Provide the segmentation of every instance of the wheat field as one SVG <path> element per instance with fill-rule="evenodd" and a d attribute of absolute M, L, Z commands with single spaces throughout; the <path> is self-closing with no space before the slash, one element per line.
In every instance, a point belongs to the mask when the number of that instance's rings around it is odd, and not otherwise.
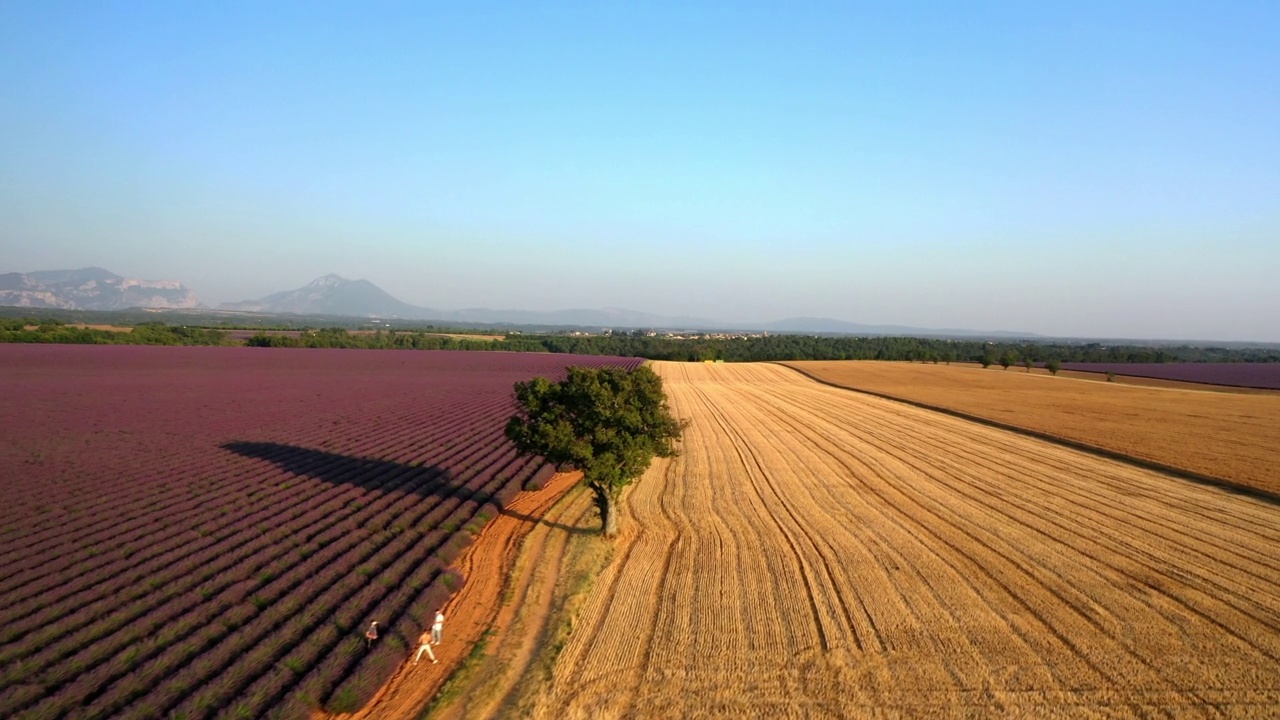
<path fill-rule="evenodd" d="M 823 386 L 779 365 L 656 364 L 676 414 L 692 421 L 678 458 L 657 462 L 627 495 L 623 537 L 614 561 L 588 596 L 535 715 L 542 718 L 703 717 L 1273 717 L 1280 709 L 1280 514 L 1266 501 L 1187 482 L 1016 434 L 878 398 Z"/>

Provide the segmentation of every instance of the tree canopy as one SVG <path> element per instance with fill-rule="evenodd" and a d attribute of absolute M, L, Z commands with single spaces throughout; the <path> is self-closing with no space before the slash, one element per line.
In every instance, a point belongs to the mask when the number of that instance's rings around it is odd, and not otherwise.
<path fill-rule="evenodd" d="M 660 377 L 645 365 L 631 371 L 614 368 L 569 367 L 566 379 L 556 384 L 542 377 L 514 384 L 519 410 L 507 423 L 506 434 L 522 455 L 541 455 L 562 471 L 574 469 L 582 471 L 584 483 L 593 491 L 606 537 L 614 537 L 618 533 L 617 503 L 623 489 L 646 471 L 655 457 L 672 457 L 678 453 L 675 446 L 687 424 L 675 418 L 670 411 Z"/>

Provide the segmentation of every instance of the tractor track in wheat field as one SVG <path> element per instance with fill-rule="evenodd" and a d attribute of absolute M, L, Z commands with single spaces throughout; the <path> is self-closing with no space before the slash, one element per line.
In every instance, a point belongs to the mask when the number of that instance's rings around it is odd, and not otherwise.
<path fill-rule="evenodd" d="M 588 598 L 535 717 L 833 717 L 877 713 L 907 717 L 961 717 L 984 714 L 1050 716 L 1269 717 L 1280 708 L 1280 512 L 1269 500 L 1193 482 L 1038 439 L 885 399 L 823 386 L 780 366 L 657 363 L 675 414 L 692 419 L 679 457 L 658 462 L 627 495 L 629 525 L 614 561 Z"/>

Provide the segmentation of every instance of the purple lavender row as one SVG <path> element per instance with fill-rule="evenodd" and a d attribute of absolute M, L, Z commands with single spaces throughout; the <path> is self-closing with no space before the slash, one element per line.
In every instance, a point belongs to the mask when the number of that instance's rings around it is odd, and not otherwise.
<path fill-rule="evenodd" d="M 14 441 L 0 444 L 0 471 L 23 464 L 40 491 L 15 486 L 9 513 L 0 518 L 0 551 L 35 575 L 0 593 L 0 603 L 23 615 L 25 591 L 44 582 L 56 596 L 0 647 L 30 681 L 4 692 L 5 712 L 151 715 L 153 710 L 190 705 L 193 717 L 215 714 L 229 706 L 314 706 L 342 682 L 366 683 L 380 671 L 336 650 L 350 644 L 335 622 L 353 628 L 369 610 L 415 623 L 446 562 L 469 540 L 473 519 L 491 516 L 529 480 L 547 471 L 541 463 L 515 457 L 500 431 L 512 409 L 510 384 L 530 373 L 563 376 L 565 356 L 527 356 L 490 367 L 452 357 L 391 364 L 352 352 L 296 351 L 247 368 L 221 354 L 73 353 L 63 367 L 0 355 L 0 390 L 11 390 L 0 410 L 0 427 L 12 428 Z M 396 481 L 447 472 L 453 491 L 434 505 Z M 249 427 L 264 439 L 229 452 L 228 433 L 242 438 Z M 312 590 L 329 598 L 302 618 L 303 598 Z M 245 475 L 245 461 L 291 463 Z M 325 577 L 308 557 L 324 561 L 337 575 Z M 23 458 L 24 442 L 50 454 Z M 246 636 L 239 628 L 256 622 L 264 631 Z M 340 555 L 317 552 L 327 540 Z M 367 584 L 356 591 L 352 566 Z M 287 674 L 270 664 L 289 658 Z M 38 654 L 19 650 L 32 639 Z M 178 438 L 179 452 L 161 452 Z M 24 562 L 38 555 L 41 571 Z M 108 554 L 93 550 L 114 543 Z"/>
<path fill-rule="evenodd" d="M 1280 363 L 1162 363 L 1158 364 L 1126 363 L 1080 363 L 1071 362 L 1061 364 L 1064 369 L 1084 372 L 1111 373 L 1119 375 L 1257 389 L 1280 389 Z"/>

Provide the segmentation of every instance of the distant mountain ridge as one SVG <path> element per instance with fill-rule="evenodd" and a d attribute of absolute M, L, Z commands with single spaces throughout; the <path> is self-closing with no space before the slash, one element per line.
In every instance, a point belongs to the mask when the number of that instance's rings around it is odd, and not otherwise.
<path fill-rule="evenodd" d="M 37 308 L 101 311 L 111 311 L 136 308 L 187 309 L 201 307 L 193 292 L 177 281 L 153 281 L 125 278 L 98 267 L 90 267 L 77 270 L 63 270 L 0 274 L 0 305 Z"/>
<path fill-rule="evenodd" d="M 832 318 L 810 317 L 797 317 L 761 324 L 757 329 L 780 333 L 835 333 L 857 335 L 898 335 L 945 337 L 1035 338 L 1040 336 L 1034 333 L 1011 331 L 978 331 L 965 329 L 943 328 L 926 328 L 897 325 L 878 325 L 853 323 Z"/>
<path fill-rule="evenodd" d="M 416 306 L 400 301 L 367 280 L 349 280 L 333 273 L 317 279 L 299 289 L 275 293 L 257 300 L 219 304 L 220 310 L 308 315 L 331 315 L 388 319 L 424 320 L 453 323 L 643 328 L 649 327 L 710 328 L 725 328 L 726 324 L 699 318 L 681 317 L 675 318 L 616 308 L 594 309 L 571 309 L 550 311 L 500 310 L 476 308 L 447 311 Z"/>
<path fill-rule="evenodd" d="M 474 308 L 448 311 L 416 306 L 399 300 L 367 280 L 351 280 L 330 273 L 297 289 L 274 293 L 256 300 L 220 304 L 218 310 L 231 312 L 427 321 L 440 324 L 532 326 L 693 331 L 760 332 L 791 334 L 896 335 L 926 337 L 1036 338 L 1037 334 L 1021 332 L 936 329 L 894 325 L 868 325 L 821 317 L 795 317 L 769 322 L 728 322 L 692 316 L 666 316 L 619 308 L 581 308 L 550 311 Z M 0 274 L 0 305 L 45 309 L 115 311 L 136 308 L 180 310 L 204 308 L 192 291 L 177 281 L 151 281 L 125 278 L 100 268 Z"/>
<path fill-rule="evenodd" d="M 665 316 L 617 308 L 591 309 L 568 309 L 552 311 L 501 310 L 478 308 L 446 311 L 416 306 L 400 301 L 367 280 L 349 280 L 330 273 L 301 288 L 272 294 L 258 300 L 220 304 L 220 310 L 308 315 L 322 315 L 429 321 L 442 323 L 607 328 L 718 331 L 760 331 L 782 333 L 825 333 L 830 334 L 983 337 L 1035 337 L 1033 333 L 944 330 L 892 325 L 866 325 L 828 318 L 800 317 L 765 323 L 727 322 L 688 316 Z"/>
<path fill-rule="evenodd" d="M 400 301 L 367 280 L 348 280 L 335 274 L 330 274 L 317 279 L 299 289 L 275 293 L 257 300 L 221 304 L 218 308 L 224 310 L 311 315 L 342 315 L 346 316 L 415 319 L 430 319 L 435 317 L 437 311 L 417 307 Z"/>

